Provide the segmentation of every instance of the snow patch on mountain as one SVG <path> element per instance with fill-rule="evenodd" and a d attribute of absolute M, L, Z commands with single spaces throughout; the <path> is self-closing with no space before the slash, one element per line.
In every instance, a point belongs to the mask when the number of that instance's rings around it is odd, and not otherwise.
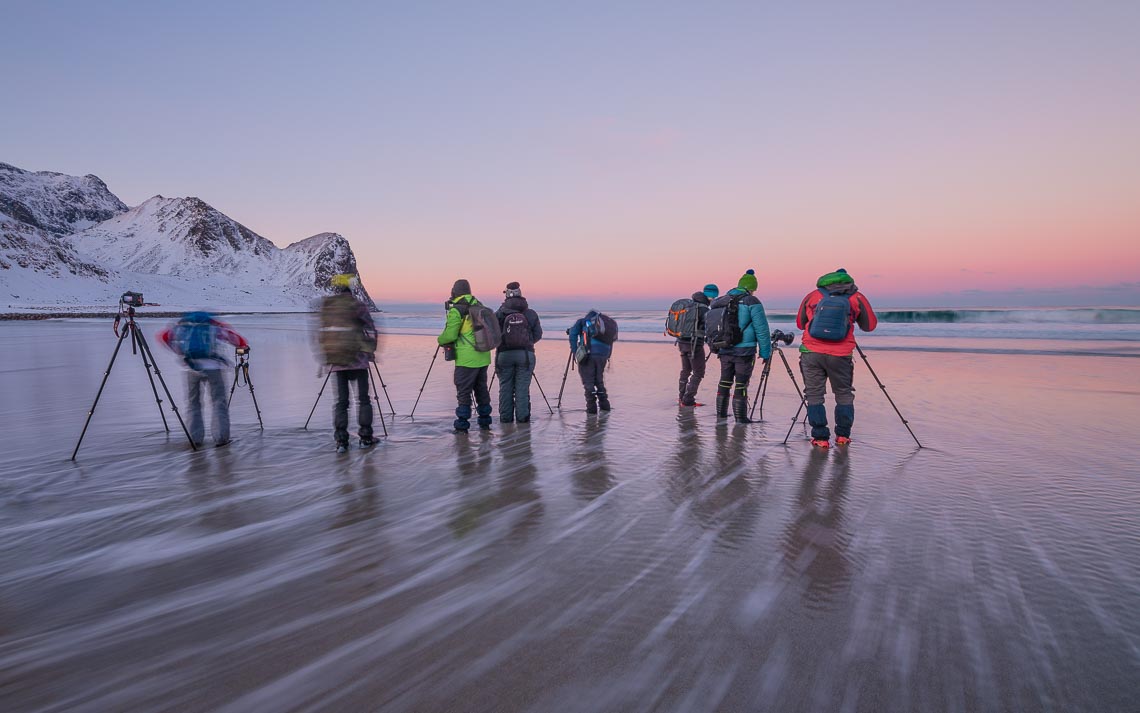
<path fill-rule="evenodd" d="M 66 234 L 92 226 L 128 209 L 107 187 L 104 182 L 94 175 L 78 177 L 52 172 L 31 172 L 0 162 L 0 211 L 16 221 L 55 233 Z"/>

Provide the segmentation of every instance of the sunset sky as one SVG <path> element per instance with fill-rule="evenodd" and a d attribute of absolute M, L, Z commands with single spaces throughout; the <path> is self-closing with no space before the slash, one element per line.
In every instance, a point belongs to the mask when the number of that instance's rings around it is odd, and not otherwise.
<path fill-rule="evenodd" d="M 776 305 L 796 304 L 818 275 L 843 265 L 874 300 L 898 306 L 993 304 L 1140 304 L 1140 2 L 654 2 L 194 2 L 4 2 L 0 160 L 28 169 L 99 175 L 130 206 L 154 195 L 196 195 L 281 246 L 325 230 L 350 238 L 365 282 L 379 303 L 437 301 L 461 275 L 492 301 L 508 280 L 520 280 L 531 299 L 569 300 L 596 295 L 616 305 L 684 295 L 711 281 L 730 287 L 747 267 L 758 270 L 761 299 Z"/>

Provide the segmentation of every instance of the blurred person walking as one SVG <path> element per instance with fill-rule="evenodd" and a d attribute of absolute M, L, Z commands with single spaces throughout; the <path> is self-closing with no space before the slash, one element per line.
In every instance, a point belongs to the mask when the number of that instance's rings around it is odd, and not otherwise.
<path fill-rule="evenodd" d="M 539 317 L 521 294 L 520 282 L 509 282 L 504 290 L 505 300 L 495 314 L 502 333 L 502 341 L 496 353 L 495 364 L 500 386 L 499 397 L 500 422 L 528 423 L 530 419 L 530 396 L 529 389 L 536 365 L 535 344 L 542 338 L 543 333 Z"/>
<path fill-rule="evenodd" d="M 597 414 L 599 409 L 607 412 L 612 410 L 604 380 L 604 371 L 612 354 L 613 344 L 618 335 L 618 325 L 611 317 L 592 309 L 584 317 L 577 320 L 567 332 L 572 356 L 577 363 L 586 398 L 586 410 L 588 414 Z"/>
<path fill-rule="evenodd" d="M 852 277 L 842 268 L 821 276 L 817 281 L 816 288 L 805 296 L 797 312 L 797 327 L 803 330 L 800 349 L 800 367 L 804 382 L 804 393 L 813 446 L 829 447 L 830 433 L 825 405 L 826 383 L 830 383 L 835 402 L 834 408 L 836 445 L 849 445 L 854 418 L 853 355 L 856 346 L 853 328 L 856 324 L 867 333 L 877 328 L 877 318 L 868 300 L 858 289 Z"/>
<path fill-rule="evenodd" d="M 358 403 L 357 420 L 361 448 L 369 448 L 377 443 L 373 435 L 373 412 L 369 386 L 369 364 L 374 360 L 377 343 L 376 327 L 368 307 L 353 295 L 352 287 L 356 279 L 354 275 L 342 274 L 333 277 L 331 284 L 335 293 L 323 298 L 320 309 L 320 345 L 326 366 L 336 377 L 336 395 L 333 423 L 337 453 L 348 451 L 348 406 L 350 398 L 350 383 L 355 384 Z"/>
<path fill-rule="evenodd" d="M 450 298 L 445 304 L 447 311 L 445 327 L 436 342 L 447 350 L 444 354 L 450 358 L 449 347 L 454 349 L 455 370 L 454 375 L 457 403 L 453 425 L 456 433 L 467 433 L 470 427 L 472 396 L 475 400 L 479 429 L 489 430 L 492 423 L 492 407 L 489 394 L 487 373 L 491 360 L 491 350 L 499 345 L 501 338 L 498 321 L 493 312 L 472 296 L 469 281 L 460 278 L 453 285 Z"/>
<path fill-rule="evenodd" d="M 710 283 L 704 287 L 702 291 L 693 293 L 691 298 L 683 298 L 675 301 L 670 307 L 666 322 L 665 334 L 676 338 L 681 360 L 681 368 L 678 384 L 678 402 L 680 406 L 695 407 L 704 405 L 696 401 L 696 395 L 706 371 L 705 334 L 705 320 L 711 301 L 719 296 L 719 286 Z"/>
<path fill-rule="evenodd" d="M 739 279 L 738 286 L 712 301 L 706 320 L 707 340 L 720 361 L 721 370 L 715 405 L 717 418 L 727 418 L 730 393 L 736 423 L 751 423 L 747 410 L 747 388 L 754 369 L 757 350 L 765 364 L 771 357 L 772 348 L 768 323 L 763 305 L 754 295 L 758 285 L 754 270 L 750 269 Z"/>
<path fill-rule="evenodd" d="M 202 388 L 207 387 L 213 410 L 212 433 L 216 447 L 224 447 L 231 442 L 228 400 L 223 372 L 233 366 L 226 356 L 221 353 L 220 343 L 226 343 L 238 348 L 249 348 L 248 342 L 228 325 L 202 310 L 183 314 L 177 323 L 161 331 L 158 336 L 162 343 L 181 357 L 188 368 L 187 377 L 189 422 L 188 430 L 194 445 L 200 447 L 204 444 L 205 432 L 202 404 Z"/>

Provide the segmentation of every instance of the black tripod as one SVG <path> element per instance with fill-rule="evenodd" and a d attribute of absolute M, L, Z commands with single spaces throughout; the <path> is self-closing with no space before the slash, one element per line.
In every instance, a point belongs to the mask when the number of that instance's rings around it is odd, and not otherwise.
<path fill-rule="evenodd" d="M 381 422 L 385 437 L 389 436 L 383 411 L 379 398 L 379 394 L 376 388 L 376 378 L 372 375 L 375 368 L 376 376 L 380 378 L 380 382 L 387 398 L 387 390 L 379 371 L 379 369 L 375 362 L 371 362 L 368 372 Z M 321 397 L 331 377 L 333 371 L 330 369 L 327 373 L 325 379 L 303 428 L 306 431 Z M 389 398 L 389 405 L 391 409 L 391 402 Z M 393 408 L 392 413 L 395 413 Z"/>
<path fill-rule="evenodd" d="M 261 413 L 257 403 L 253 385 L 249 377 L 249 366 L 248 362 L 249 354 L 249 347 L 240 347 L 236 349 L 235 355 L 237 362 L 235 365 L 235 377 L 229 395 L 227 402 L 227 409 L 232 400 L 234 392 L 239 383 L 242 379 L 248 387 L 257 415 L 260 429 L 264 430 Z"/>
<path fill-rule="evenodd" d="M 788 334 L 777 330 L 772 333 L 772 346 L 774 351 L 781 359 L 797 393 L 801 399 L 801 408 L 805 405 L 803 394 L 799 387 L 789 363 L 778 344 L 782 341 L 790 346 L 795 337 L 795 333 Z M 749 416 L 750 420 L 759 400 L 760 410 L 760 420 L 763 420 L 763 404 L 770 375 L 772 358 L 770 358 L 764 367 Z M 798 410 L 793 423 L 798 419 L 799 411 Z"/>
<path fill-rule="evenodd" d="M 132 347 L 132 353 L 140 354 L 162 419 L 165 431 L 169 434 L 170 430 L 161 406 L 162 400 L 158 394 L 155 382 L 155 376 L 161 384 L 173 411 L 193 449 L 197 449 L 180 415 L 176 404 L 165 382 L 141 329 L 135 320 L 135 304 L 142 306 L 141 294 L 127 292 L 121 299 L 119 313 L 114 320 L 114 332 L 119 338 L 72 455 L 71 460 L 75 459 L 123 342 L 130 336 Z M 120 333 L 119 326 L 125 313 L 127 320 Z"/>

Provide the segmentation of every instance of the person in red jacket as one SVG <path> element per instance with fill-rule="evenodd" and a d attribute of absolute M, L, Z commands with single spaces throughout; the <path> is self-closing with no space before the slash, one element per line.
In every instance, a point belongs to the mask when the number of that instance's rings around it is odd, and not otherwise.
<path fill-rule="evenodd" d="M 826 383 L 830 382 L 835 401 L 835 429 L 837 446 L 849 444 L 854 417 L 853 352 L 855 348 L 854 325 L 867 332 L 876 329 L 877 318 L 867 298 L 861 293 L 844 268 L 819 277 L 815 289 L 804 297 L 797 313 L 797 327 L 803 331 L 800 350 L 800 367 L 804 382 L 804 393 L 813 446 L 828 448 L 830 436 L 824 399 Z"/>
<path fill-rule="evenodd" d="M 187 376 L 189 421 L 188 429 L 195 446 L 202 447 L 205 435 L 201 393 L 203 385 L 208 388 L 213 408 L 213 435 L 216 446 L 221 447 L 230 443 L 230 425 L 223 370 L 232 365 L 222 352 L 221 343 L 226 343 L 235 347 L 248 348 L 248 342 L 228 325 L 206 312 L 185 312 L 176 324 L 161 331 L 158 336 L 163 344 L 182 357 L 188 369 Z"/>

